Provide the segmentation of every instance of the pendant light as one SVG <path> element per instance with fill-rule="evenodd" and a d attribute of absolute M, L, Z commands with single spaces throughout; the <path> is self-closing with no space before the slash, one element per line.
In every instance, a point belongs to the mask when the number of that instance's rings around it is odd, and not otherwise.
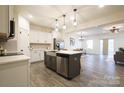
<path fill-rule="evenodd" d="M 56 19 L 55 22 L 56 22 L 55 25 L 55 31 L 58 31 L 59 23 L 58 24 L 58 19 Z"/>
<path fill-rule="evenodd" d="M 77 13 L 77 9 L 73 9 L 74 13 L 74 17 L 73 24 L 75 26 L 77 26 L 77 16 L 75 15 L 77 15 L 76 11 Z"/>
<path fill-rule="evenodd" d="M 54 20 L 56 21 L 56 27 L 59 27 L 58 19 Z"/>
<path fill-rule="evenodd" d="M 66 28 L 65 19 L 66 15 L 63 15 L 63 19 L 64 23 L 63 25 L 63 29 L 66 30 Z"/>

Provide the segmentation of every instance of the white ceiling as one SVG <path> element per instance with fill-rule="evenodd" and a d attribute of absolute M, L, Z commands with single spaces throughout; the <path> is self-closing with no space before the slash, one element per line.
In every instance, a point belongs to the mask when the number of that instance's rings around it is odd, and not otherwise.
<path fill-rule="evenodd" d="M 90 22 L 92 20 L 99 19 L 97 18 L 108 16 L 114 14 L 121 13 L 119 12 L 124 12 L 124 6 L 120 5 L 112 6 L 106 6 L 102 8 L 100 8 L 96 5 L 20 5 L 15 7 L 16 11 L 26 18 L 32 23 L 37 25 L 49 27 L 54 28 L 55 24 L 55 19 L 58 18 L 60 25 L 60 27 L 62 27 L 61 25 L 63 24 L 63 20 L 62 15 L 65 14 L 67 15 L 66 19 L 66 23 L 68 28 L 73 28 L 72 21 L 71 22 L 70 18 L 73 17 L 73 10 L 75 7 L 78 11 L 78 23 L 79 25 L 84 23 L 86 22 Z M 93 33 L 99 32 L 102 33 L 101 30 L 101 28 L 92 28 Z M 30 19 L 30 14 L 33 17 L 31 18 Z M 87 33 L 89 30 L 88 28 L 88 30 Z"/>
<path fill-rule="evenodd" d="M 80 31 L 72 33 L 74 36 L 83 36 L 81 35 L 86 36 L 90 36 L 104 34 L 106 34 L 113 33 L 109 30 L 112 29 L 113 26 L 117 27 L 119 30 L 119 32 L 124 32 L 124 23 L 120 23 L 122 24 L 118 24 L 103 26 L 99 26 L 90 28 Z"/>

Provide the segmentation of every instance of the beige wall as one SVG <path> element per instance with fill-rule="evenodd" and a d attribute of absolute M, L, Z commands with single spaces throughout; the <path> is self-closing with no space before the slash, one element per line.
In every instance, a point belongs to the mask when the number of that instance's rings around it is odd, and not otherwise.
<path fill-rule="evenodd" d="M 0 43 L 0 45 L 2 45 L 4 49 L 7 49 L 7 51 L 12 52 L 18 51 L 17 50 L 17 40 L 8 40 L 10 41 Z"/>

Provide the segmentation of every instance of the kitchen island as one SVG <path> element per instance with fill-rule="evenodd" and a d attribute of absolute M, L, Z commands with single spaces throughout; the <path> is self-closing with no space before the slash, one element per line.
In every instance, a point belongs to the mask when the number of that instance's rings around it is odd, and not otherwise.
<path fill-rule="evenodd" d="M 56 72 L 60 75 L 68 79 L 72 79 L 77 76 L 80 75 L 80 71 L 81 67 L 80 62 L 80 58 L 82 54 L 82 52 L 78 51 L 65 51 L 59 50 L 61 51 L 45 51 L 44 56 L 45 54 L 45 65 L 46 67 L 51 69 Z"/>
<path fill-rule="evenodd" d="M 29 60 L 30 58 L 24 55 L 14 55 L 12 56 L 0 56 L 0 87 L 23 87 L 30 86 L 30 65 Z"/>

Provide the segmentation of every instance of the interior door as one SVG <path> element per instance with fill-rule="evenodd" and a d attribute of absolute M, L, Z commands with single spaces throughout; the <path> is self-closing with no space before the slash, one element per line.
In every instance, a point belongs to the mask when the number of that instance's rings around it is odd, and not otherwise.
<path fill-rule="evenodd" d="M 108 42 L 108 54 L 109 56 L 113 56 L 114 54 L 114 39 L 109 39 Z"/>

